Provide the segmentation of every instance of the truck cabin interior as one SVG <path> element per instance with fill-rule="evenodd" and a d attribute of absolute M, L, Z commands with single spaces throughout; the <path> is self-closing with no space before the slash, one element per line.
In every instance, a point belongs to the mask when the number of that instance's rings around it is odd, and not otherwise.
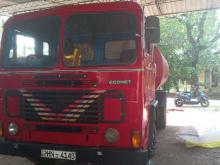
<path fill-rule="evenodd" d="M 6 38 L 4 41 L 4 66 L 10 68 L 27 68 L 52 67 L 59 63 L 58 59 L 62 59 L 65 67 L 86 66 L 126 65 L 135 61 L 136 57 L 137 22 L 135 16 L 129 13 L 122 12 L 118 13 L 97 14 L 76 14 L 69 16 L 63 25 L 61 23 L 61 18 L 57 16 L 52 16 L 22 21 L 17 21 L 9 25 L 9 27 L 6 32 Z M 58 58 L 58 49 L 63 43 L 62 58 Z M 61 31 L 60 30 L 62 26 L 64 26 L 64 34 L 60 35 Z"/>
<path fill-rule="evenodd" d="M 21 21 L 16 22 L 10 25 L 6 32 L 6 39 L 4 40 L 5 46 L 3 50 L 4 58 L 4 67 L 11 68 L 37 67 L 50 67 L 57 63 L 58 56 L 59 38 L 60 21 L 58 17 L 49 17 L 47 18 L 42 18 L 33 20 Z"/>

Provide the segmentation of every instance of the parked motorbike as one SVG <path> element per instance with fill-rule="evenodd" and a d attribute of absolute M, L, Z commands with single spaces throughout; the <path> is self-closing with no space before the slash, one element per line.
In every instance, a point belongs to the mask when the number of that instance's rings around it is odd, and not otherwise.
<path fill-rule="evenodd" d="M 175 101 L 175 105 L 178 107 L 184 106 L 182 105 L 184 104 L 194 105 L 197 104 L 201 104 L 202 107 L 208 107 L 209 105 L 209 100 L 205 93 L 200 91 L 199 90 L 197 95 L 193 94 L 195 93 L 189 92 L 181 92 L 176 95 Z"/>

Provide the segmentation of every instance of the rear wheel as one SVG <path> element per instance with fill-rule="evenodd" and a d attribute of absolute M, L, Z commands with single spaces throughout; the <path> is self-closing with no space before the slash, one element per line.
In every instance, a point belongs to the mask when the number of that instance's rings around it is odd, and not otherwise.
<path fill-rule="evenodd" d="M 202 99 L 200 103 L 202 107 L 208 107 L 209 105 L 209 100 L 207 99 Z"/>
<path fill-rule="evenodd" d="M 183 99 L 177 98 L 175 101 L 175 103 L 176 107 L 180 107 L 183 106 Z"/>

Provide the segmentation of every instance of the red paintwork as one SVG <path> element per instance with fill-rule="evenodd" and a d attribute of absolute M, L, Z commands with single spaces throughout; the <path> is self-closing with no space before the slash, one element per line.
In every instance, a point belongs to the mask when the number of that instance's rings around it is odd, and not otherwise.
<path fill-rule="evenodd" d="M 137 4 L 133 2 L 115 2 L 113 3 L 90 4 L 86 5 L 71 5 L 49 9 L 42 11 L 18 15 L 11 17 L 5 24 L 4 28 L 8 28 L 12 22 L 16 21 L 27 20 L 52 15 L 60 16 L 62 20 L 62 26 L 60 36 L 59 64 L 53 69 L 34 69 L 30 70 L 20 69 L 21 70 L 13 69 L 8 70 L 1 68 L 0 72 L 0 99 L 0 120 L 3 121 L 4 133 L 4 137 L 10 140 L 31 143 L 65 144 L 69 145 L 86 146 L 96 146 L 126 148 L 132 148 L 131 141 L 131 130 L 140 130 L 142 137 L 141 148 L 147 148 L 149 117 L 149 106 L 155 95 L 155 86 L 156 68 L 155 64 L 152 64 L 152 59 L 150 55 L 145 55 L 141 37 L 138 37 L 137 47 L 138 57 L 134 63 L 128 66 L 108 66 L 102 67 L 66 68 L 62 63 L 63 33 L 64 27 L 63 29 L 64 22 L 69 15 L 75 13 L 106 13 L 116 11 L 125 11 L 133 13 L 137 17 L 138 29 L 138 34 L 143 34 L 143 15 L 141 7 Z M 11 118 L 6 116 L 4 108 L 4 98 L 5 92 L 9 89 L 42 90 L 58 90 L 67 91 L 79 89 L 100 90 L 120 90 L 124 92 L 126 102 L 125 105 L 126 114 L 124 122 L 111 124 L 107 123 L 93 124 L 83 124 L 53 123 L 41 122 L 42 125 L 57 125 L 91 127 L 99 127 L 99 134 L 89 134 L 89 141 L 86 140 L 87 133 L 61 133 L 37 131 L 33 128 L 40 122 L 34 122 L 26 121 L 21 118 Z M 86 79 L 97 83 L 97 87 L 88 86 L 86 87 L 49 87 L 29 86 L 25 86 L 21 83 L 25 80 L 33 81 L 33 75 L 38 74 L 46 75 L 55 74 L 79 74 L 81 73 L 85 73 L 89 75 Z M 104 137 L 106 128 L 117 128 L 120 133 L 120 140 L 114 144 L 109 144 Z M 9 135 L 7 129 L 10 122 L 16 123 L 19 127 L 19 135 L 14 136 Z M 128 85 L 109 85 L 109 80 L 132 80 L 132 83 Z M 110 115 L 106 119 L 117 118 L 119 116 Z M 160 84 L 157 79 L 156 89 L 158 87 L 158 83 Z M 16 104 L 12 105 L 16 109 Z M 111 100 L 112 104 L 115 102 Z M 115 104 L 120 104 L 116 102 Z"/>
<path fill-rule="evenodd" d="M 156 89 L 157 89 L 164 84 L 167 80 L 169 75 L 168 76 L 169 71 L 169 67 L 167 62 L 165 58 L 162 54 L 160 50 L 158 49 L 160 48 L 155 47 L 154 53 L 155 57 L 155 62 L 157 67 L 156 72 L 156 80 L 155 85 Z"/>

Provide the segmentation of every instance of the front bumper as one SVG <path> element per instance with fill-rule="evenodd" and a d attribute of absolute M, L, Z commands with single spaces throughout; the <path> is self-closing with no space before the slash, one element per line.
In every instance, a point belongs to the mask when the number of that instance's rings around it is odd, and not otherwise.
<path fill-rule="evenodd" d="M 83 147 L 72 146 L 49 144 L 23 143 L 19 143 L 2 140 L 1 139 L 0 146 L 0 154 L 11 155 L 15 156 L 30 157 L 40 158 L 41 154 L 41 149 L 56 150 L 65 151 L 76 152 L 76 162 L 88 162 L 97 164 L 102 165 L 143 165 L 147 163 L 149 158 L 148 156 L 148 152 L 149 151 L 140 149 L 136 150 L 132 149 L 121 149 L 105 148 Z"/>

